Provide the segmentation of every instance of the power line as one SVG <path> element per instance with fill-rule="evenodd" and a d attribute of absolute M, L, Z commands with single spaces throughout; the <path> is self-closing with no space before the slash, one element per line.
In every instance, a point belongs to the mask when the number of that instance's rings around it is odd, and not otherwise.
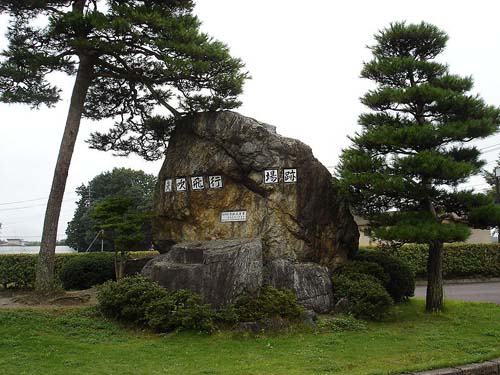
<path fill-rule="evenodd" d="M 482 154 L 485 154 L 491 152 L 499 151 L 500 149 L 500 147 L 498 147 L 484 151 L 482 151 Z"/>
<path fill-rule="evenodd" d="M 28 206 L 18 207 L 2 209 L 0 209 L 0 212 L 17 210 L 30 208 L 37 207 L 46 206 L 46 203 L 41 204 L 33 205 Z M 71 200 L 72 201 L 74 199 L 71 199 L 67 198 L 69 199 L 65 199 L 61 202 L 66 202 Z"/>
<path fill-rule="evenodd" d="M 0 238 L 40 238 L 43 236 L 41 235 L 22 235 L 16 234 L 14 235 L 0 235 Z M 65 235 L 67 233 L 58 233 L 57 236 Z"/>
<path fill-rule="evenodd" d="M 48 199 L 48 196 L 44 197 L 38 198 L 35 198 L 27 200 L 16 201 L 10 202 L 4 202 L 0 203 L 0 205 L 9 205 L 23 203 L 31 202 Z M 70 193 L 65 194 L 65 196 L 69 195 L 70 196 L 74 196 L 78 194 L 72 192 Z"/>
<path fill-rule="evenodd" d="M 495 147 L 500 146 L 500 143 L 496 144 L 495 144 L 487 146 L 484 147 L 479 149 L 481 151 L 491 148 Z"/>
<path fill-rule="evenodd" d="M 9 220 L 14 220 L 16 221 L 2 222 L 1 223 L 1 224 L 6 225 L 23 224 L 21 223 L 30 222 L 39 221 L 46 215 L 44 214 L 40 214 L 42 215 L 33 216 L 22 218 L 12 218 Z M 61 214 L 66 214 L 71 212 L 75 210 L 72 209 L 61 210 Z"/>

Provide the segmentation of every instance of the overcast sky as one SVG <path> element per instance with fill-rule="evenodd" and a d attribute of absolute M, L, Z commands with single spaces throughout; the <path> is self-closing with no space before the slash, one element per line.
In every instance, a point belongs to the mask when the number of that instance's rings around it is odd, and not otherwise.
<path fill-rule="evenodd" d="M 373 34 L 393 21 L 432 22 L 450 35 L 447 49 L 440 60 L 449 64 L 452 73 L 474 76 L 475 89 L 489 104 L 500 105 L 500 4 L 498 0 L 458 1 L 420 0 L 416 2 L 393 0 L 335 2 L 327 0 L 296 1 L 292 0 L 197 0 L 196 13 L 203 22 L 202 29 L 230 46 L 233 55 L 242 58 L 252 77 L 247 83 L 242 97 L 243 105 L 238 111 L 243 114 L 277 126 L 279 134 L 299 139 L 311 146 L 316 157 L 327 166 L 335 166 L 342 148 L 349 144 L 347 136 L 356 130 L 357 118 L 363 108 L 358 99 L 371 87 L 370 82 L 358 78 L 363 63 L 371 58 L 366 46 L 373 43 Z M 0 221 L 3 225 L 0 237 L 21 237 L 27 240 L 40 240 L 44 211 L 65 121 L 73 79 L 59 75 L 54 77 L 64 91 L 63 100 L 54 108 L 35 111 L 26 106 L 0 104 Z M 136 157 L 120 158 L 101 152 L 88 149 L 84 141 L 92 131 L 105 128 L 109 122 L 98 123 L 83 120 L 69 174 L 57 238 L 65 238 L 66 223 L 71 219 L 75 205 L 75 188 L 100 173 L 116 167 L 127 167 L 157 174 L 162 162 L 145 162 Z M 500 134 L 478 143 L 481 147 L 500 144 Z M 483 154 L 491 169 L 499 150 Z M 477 189 L 485 189 L 484 180 L 475 177 L 469 184 Z M 0 35 L 6 32 L 7 19 L 0 16 Z M 0 37 L 0 49 L 6 45 L 5 38 Z"/>

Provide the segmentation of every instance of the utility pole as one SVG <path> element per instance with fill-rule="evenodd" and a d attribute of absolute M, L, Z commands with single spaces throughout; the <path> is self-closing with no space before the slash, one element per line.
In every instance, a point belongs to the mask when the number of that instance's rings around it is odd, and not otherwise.
<path fill-rule="evenodd" d="M 495 177 L 495 184 L 496 190 L 495 199 L 495 203 L 498 204 L 500 203 L 500 190 L 499 185 L 500 171 L 500 167 L 496 167 L 494 171 Z M 500 226 L 497 226 L 497 242 L 499 242 L 500 244 Z"/>
<path fill-rule="evenodd" d="M 104 244 L 103 246 L 104 234 L 104 230 L 102 230 L 100 231 L 101 239 L 101 252 L 103 252 Z"/>

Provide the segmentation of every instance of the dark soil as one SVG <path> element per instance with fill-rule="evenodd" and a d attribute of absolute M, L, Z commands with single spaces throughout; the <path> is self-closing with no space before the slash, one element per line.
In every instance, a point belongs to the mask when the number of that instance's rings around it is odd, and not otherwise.
<path fill-rule="evenodd" d="M 32 291 L 24 290 L 0 290 L 0 309 L 21 308 L 41 308 L 45 309 L 65 307 L 66 308 L 93 306 L 97 304 L 96 295 L 96 288 L 79 291 L 62 292 L 48 296 L 41 296 Z"/>

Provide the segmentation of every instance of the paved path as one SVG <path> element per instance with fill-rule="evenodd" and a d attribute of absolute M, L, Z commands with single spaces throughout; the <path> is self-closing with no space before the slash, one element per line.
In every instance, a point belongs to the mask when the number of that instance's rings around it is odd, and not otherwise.
<path fill-rule="evenodd" d="M 455 284 L 444 284 L 444 290 L 445 298 L 466 301 L 472 301 L 491 302 L 500 304 L 500 282 L 492 282 L 490 283 L 477 283 Z M 416 286 L 415 295 L 418 298 L 425 298 L 426 286 Z"/>

